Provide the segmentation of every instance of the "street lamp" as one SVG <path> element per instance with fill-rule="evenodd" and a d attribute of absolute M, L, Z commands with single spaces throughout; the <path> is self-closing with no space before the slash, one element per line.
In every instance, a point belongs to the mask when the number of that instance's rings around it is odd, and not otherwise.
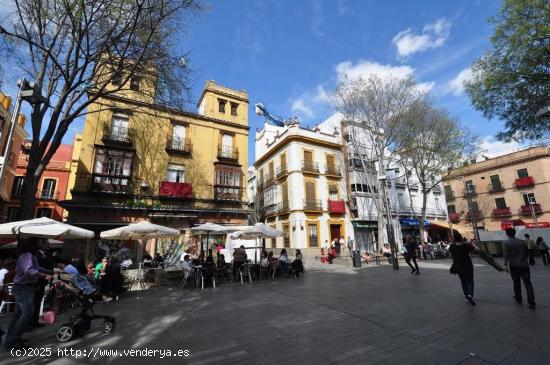
<path fill-rule="evenodd" d="M 11 145 L 13 141 L 13 135 L 17 124 L 17 120 L 21 107 L 21 101 L 24 100 L 33 105 L 41 104 L 47 102 L 46 98 L 41 95 L 41 91 L 38 85 L 23 78 L 23 80 L 18 80 L 19 91 L 17 95 L 13 113 L 12 115 L 9 133 L 6 143 L 5 152 L 6 150 L 6 155 L 0 167 L 0 185 L 3 181 L 5 167 L 7 162 L 6 157 L 11 149 Z"/>
<path fill-rule="evenodd" d="M 384 168 L 378 175 L 378 179 L 380 182 L 380 187 L 382 196 L 384 200 L 384 207 L 387 219 L 387 223 L 388 237 L 390 245 L 392 258 L 392 265 L 394 270 L 399 270 L 397 246 L 395 240 L 395 235 L 391 213 L 391 209 L 389 197 L 386 188 L 387 175 Z"/>

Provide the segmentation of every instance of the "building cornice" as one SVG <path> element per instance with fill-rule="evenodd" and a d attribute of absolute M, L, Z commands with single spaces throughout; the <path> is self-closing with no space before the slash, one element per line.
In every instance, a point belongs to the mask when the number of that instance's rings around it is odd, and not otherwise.
<path fill-rule="evenodd" d="M 110 95 L 108 96 L 103 96 L 102 99 L 112 100 L 124 103 L 131 104 L 141 107 L 145 108 L 149 108 L 182 116 L 193 119 L 197 119 L 209 122 L 212 122 L 236 128 L 242 129 L 247 131 L 251 128 L 246 125 L 209 117 L 195 113 L 185 111 L 178 109 L 165 106 L 157 104 L 149 103 L 114 95 Z"/>
<path fill-rule="evenodd" d="M 288 135 L 278 144 L 270 150 L 265 153 L 265 154 L 253 163 L 256 168 L 260 166 L 264 163 L 283 148 L 288 145 L 292 142 L 301 142 L 307 144 L 338 150 L 342 149 L 341 145 L 337 143 L 334 143 L 300 135 Z"/>
<path fill-rule="evenodd" d="M 519 163 L 550 157 L 550 148 L 542 147 L 537 147 L 501 156 L 485 161 L 477 162 L 477 163 L 451 170 L 449 174 L 442 181 L 447 182 L 462 177 L 474 175 L 498 169 L 515 165 Z"/>

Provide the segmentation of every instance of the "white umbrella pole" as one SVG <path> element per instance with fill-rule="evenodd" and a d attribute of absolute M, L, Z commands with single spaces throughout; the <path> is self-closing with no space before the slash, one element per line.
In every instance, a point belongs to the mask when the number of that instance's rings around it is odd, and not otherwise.
<path fill-rule="evenodd" d="M 255 243 L 255 264 L 257 264 L 257 256 L 258 240 L 260 238 L 256 238 Z"/>

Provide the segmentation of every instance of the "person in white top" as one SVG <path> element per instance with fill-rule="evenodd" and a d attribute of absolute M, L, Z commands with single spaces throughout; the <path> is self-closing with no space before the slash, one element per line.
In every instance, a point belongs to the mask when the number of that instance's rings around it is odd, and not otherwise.
<path fill-rule="evenodd" d="M 3 285 L 4 283 L 4 278 L 6 274 L 6 273 L 10 272 L 7 269 L 5 264 L 4 261 L 0 261 L 0 285 Z"/>

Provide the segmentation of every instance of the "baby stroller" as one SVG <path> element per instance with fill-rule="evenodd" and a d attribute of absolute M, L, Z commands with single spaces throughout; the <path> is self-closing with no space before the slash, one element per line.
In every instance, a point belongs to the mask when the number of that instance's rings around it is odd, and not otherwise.
<path fill-rule="evenodd" d="M 65 274 L 59 274 L 60 284 L 56 287 L 65 295 L 74 297 L 82 305 L 76 314 L 71 316 L 69 322 L 65 323 L 58 328 L 56 335 L 57 340 L 61 342 L 66 342 L 79 335 L 83 334 L 91 328 L 91 321 L 98 319 L 104 319 L 103 332 L 108 333 L 112 332 L 117 324 L 114 317 L 110 316 L 95 314 L 93 308 L 95 302 L 93 298 L 99 293 L 94 292 L 86 293 L 76 285 L 72 275 Z"/>

